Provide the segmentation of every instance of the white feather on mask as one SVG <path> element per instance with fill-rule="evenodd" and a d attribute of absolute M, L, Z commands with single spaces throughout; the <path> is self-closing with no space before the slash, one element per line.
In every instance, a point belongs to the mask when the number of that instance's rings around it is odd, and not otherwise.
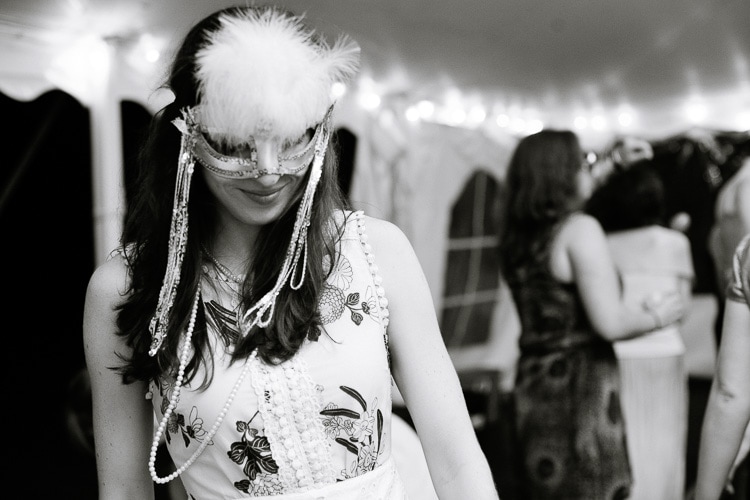
<path fill-rule="evenodd" d="M 246 143 L 249 136 L 269 134 L 282 139 L 297 137 L 322 120 L 334 100 L 331 92 L 334 82 L 348 82 L 358 71 L 360 47 L 345 35 L 340 36 L 333 45 L 313 40 L 314 33 L 302 24 L 301 16 L 291 16 L 279 10 L 271 9 L 264 11 L 250 11 L 237 18 L 224 15 L 220 18 L 221 28 L 210 37 L 206 45 L 198 52 L 196 77 L 199 83 L 198 120 L 211 138 L 221 143 L 240 146 Z"/>

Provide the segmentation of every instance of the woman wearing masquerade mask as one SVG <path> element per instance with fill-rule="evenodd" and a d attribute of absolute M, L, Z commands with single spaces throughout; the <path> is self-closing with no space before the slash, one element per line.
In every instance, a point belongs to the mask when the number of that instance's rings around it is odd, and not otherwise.
<path fill-rule="evenodd" d="M 92 275 L 86 300 L 84 324 L 85 349 L 92 385 L 100 498 L 154 498 L 153 484 L 180 478 L 191 498 L 406 498 L 405 490 L 391 457 L 391 376 L 401 390 L 422 441 L 435 490 L 441 498 L 497 499 L 489 467 L 476 440 L 458 381 L 442 340 L 425 278 L 408 241 L 394 225 L 346 210 L 337 186 L 335 157 L 331 146 L 332 84 L 352 79 L 358 67 L 359 47 L 345 36 L 329 45 L 297 16 L 274 7 L 235 7 L 216 12 L 192 27 L 177 53 L 167 82 L 175 100 L 156 115 L 142 158 L 139 185 L 125 222 L 121 248 Z M 155 461 L 160 442 L 164 441 L 176 468 L 163 472 Z"/>

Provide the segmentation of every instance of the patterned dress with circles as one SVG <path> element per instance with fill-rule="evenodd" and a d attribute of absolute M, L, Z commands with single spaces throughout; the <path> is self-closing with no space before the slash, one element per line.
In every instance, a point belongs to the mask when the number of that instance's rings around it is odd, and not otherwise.
<path fill-rule="evenodd" d="M 626 446 L 625 429 L 620 406 L 620 381 L 616 357 L 612 345 L 592 330 L 575 285 L 560 283 L 550 273 L 550 243 L 563 223 L 558 223 L 535 251 L 528 252 L 526 261 L 506 276 L 520 319 L 522 330 L 519 340 L 520 351 L 514 392 L 516 417 L 516 435 L 525 470 L 524 499 L 619 500 L 627 498 L 631 487 L 631 473 Z"/>

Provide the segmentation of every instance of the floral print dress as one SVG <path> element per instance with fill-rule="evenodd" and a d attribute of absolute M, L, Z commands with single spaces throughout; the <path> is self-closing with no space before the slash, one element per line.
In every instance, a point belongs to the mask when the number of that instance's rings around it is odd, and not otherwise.
<path fill-rule="evenodd" d="M 339 253 L 320 300 L 323 331 L 316 341 L 307 340 L 293 358 L 277 366 L 268 365 L 255 356 L 244 362 L 229 364 L 233 336 L 237 334 L 234 309 L 237 305 L 223 297 L 218 288 L 208 283 L 217 277 L 212 267 L 204 269 L 203 303 L 214 353 L 214 377 L 206 391 L 183 385 L 178 403 L 165 432 L 167 448 L 177 468 L 185 463 L 203 442 L 205 449 L 180 477 L 191 499 L 245 498 L 291 494 L 290 498 L 308 498 L 298 495 L 331 487 L 338 483 L 351 481 L 376 471 L 386 475 L 377 481 L 382 492 L 364 498 L 404 498 L 402 484 L 391 461 L 391 380 L 387 341 L 387 302 L 366 237 L 362 212 L 349 214 Z M 155 416 L 158 422 L 166 409 L 174 384 L 174 379 L 162 379 L 159 387 L 152 387 Z M 213 438 L 205 443 L 210 430 L 222 410 L 226 413 Z M 228 408 L 223 408 L 232 390 L 236 393 Z M 383 482 L 393 483 L 383 490 Z"/>

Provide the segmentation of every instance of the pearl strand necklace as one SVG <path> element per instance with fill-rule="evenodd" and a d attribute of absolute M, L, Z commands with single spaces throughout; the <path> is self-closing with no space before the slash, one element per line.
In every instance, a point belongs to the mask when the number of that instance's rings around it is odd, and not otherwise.
<path fill-rule="evenodd" d="M 244 279 L 241 277 L 232 273 L 230 269 L 219 261 L 206 247 L 202 245 L 202 251 L 211 261 L 219 272 L 221 274 L 226 278 L 230 280 L 236 284 L 242 285 L 244 283 Z"/>
<path fill-rule="evenodd" d="M 177 376 L 171 397 L 153 439 L 149 458 L 148 467 L 152 480 L 159 484 L 164 484 L 176 478 L 188 469 L 201 454 L 212 440 L 228 411 L 238 391 L 241 384 L 249 370 L 252 360 L 256 355 L 257 351 L 253 352 L 234 385 L 224 405 L 211 428 L 198 448 L 188 459 L 185 463 L 172 473 L 163 477 L 158 476 L 155 466 L 157 452 L 161 439 L 170 417 L 177 405 L 184 378 L 184 374 L 190 354 L 190 346 L 201 295 L 199 285 L 189 322 L 188 327 L 184 335 L 183 344 Z"/>

